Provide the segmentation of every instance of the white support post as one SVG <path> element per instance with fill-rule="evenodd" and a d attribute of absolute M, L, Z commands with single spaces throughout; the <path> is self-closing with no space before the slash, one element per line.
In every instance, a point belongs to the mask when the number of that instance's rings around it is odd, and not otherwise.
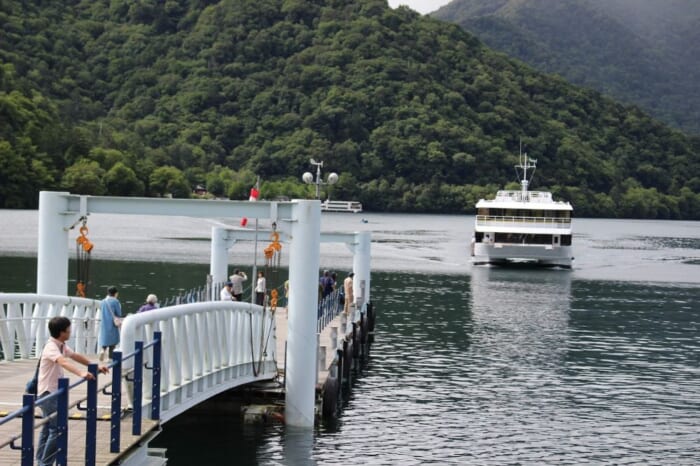
<path fill-rule="evenodd" d="M 320 200 L 297 200 L 293 206 L 290 228 L 291 233 L 289 267 L 289 279 L 290 283 L 287 352 L 287 367 L 285 376 L 286 392 L 285 421 L 287 425 L 312 429 L 314 425 L 314 408 L 316 369 L 316 327 L 318 300 L 318 271 L 320 263 Z"/>
<path fill-rule="evenodd" d="M 67 296 L 68 282 L 68 232 L 66 222 L 67 201 L 66 196 L 70 193 L 41 191 L 39 198 L 38 241 L 37 282 L 37 294 Z"/>
<path fill-rule="evenodd" d="M 357 244 L 353 251 L 353 271 L 355 274 L 353 282 L 353 293 L 356 298 L 362 296 L 361 284 L 364 280 L 364 289 L 365 293 L 364 300 L 358 309 L 367 302 L 370 301 L 370 260 L 371 232 L 360 232 L 356 234 Z"/>
<path fill-rule="evenodd" d="M 228 277 L 228 250 L 236 241 L 229 241 L 229 233 L 227 229 L 223 227 L 213 226 L 211 234 L 210 273 L 212 275 L 214 284 L 219 284 L 226 281 Z M 218 299 L 218 290 L 216 290 L 216 299 Z"/>

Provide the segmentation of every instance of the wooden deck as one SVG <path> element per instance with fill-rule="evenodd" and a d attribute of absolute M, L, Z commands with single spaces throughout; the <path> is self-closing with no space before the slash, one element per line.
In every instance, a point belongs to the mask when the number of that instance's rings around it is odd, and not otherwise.
<path fill-rule="evenodd" d="M 121 453 L 117 454 L 109 453 L 110 437 L 110 424 L 109 420 L 111 397 L 99 392 L 98 396 L 96 465 L 107 465 L 112 463 L 133 447 L 138 446 L 145 439 L 151 436 L 154 430 L 159 429 L 159 422 L 146 419 L 142 423 L 142 436 L 132 436 L 132 415 L 124 414 L 121 421 Z M 22 397 L 26 382 L 32 377 L 36 367 L 36 360 L 22 360 L 11 362 L 0 362 L 0 416 L 4 417 L 22 407 Z M 86 429 L 85 412 L 74 407 L 69 412 L 68 465 L 77 465 L 85 464 L 85 433 Z M 21 433 L 21 417 L 0 426 L 0 445 Z M 21 451 L 11 449 L 8 445 L 0 450 L 0 465 L 21 465 Z M 71 390 L 70 403 L 86 398 L 87 383 L 85 383 Z M 111 375 L 100 375 L 98 379 L 98 386 L 103 386 L 111 380 Z M 126 406 L 127 402 L 126 393 L 122 392 L 122 405 Z M 36 422 L 40 421 L 40 409 L 36 408 Z M 78 377 L 68 374 L 72 383 L 78 381 Z M 38 439 L 39 428 L 35 433 L 35 446 Z M 21 446 L 21 440 L 17 439 L 16 445 Z M 96 361 L 97 357 L 92 355 L 91 360 Z M 149 413 L 143 415 L 147 418 Z"/>
<path fill-rule="evenodd" d="M 321 333 L 319 339 L 319 347 L 326 347 L 326 360 L 319 365 L 323 368 L 318 371 L 317 386 L 322 387 L 329 375 L 329 369 L 335 357 L 335 352 L 332 347 L 332 341 L 331 336 L 333 327 L 337 328 L 337 338 L 343 337 L 340 332 L 341 322 L 344 316 L 342 312 L 331 321 Z M 288 330 L 288 326 L 287 319 L 288 319 L 287 308 L 279 307 L 275 312 L 277 331 L 276 335 L 277 337 L 277 358 L 278 370 L 283 374 L 285 361 L 285 353 Z M 348 324 L 351 329 L 351 322 Z"/>

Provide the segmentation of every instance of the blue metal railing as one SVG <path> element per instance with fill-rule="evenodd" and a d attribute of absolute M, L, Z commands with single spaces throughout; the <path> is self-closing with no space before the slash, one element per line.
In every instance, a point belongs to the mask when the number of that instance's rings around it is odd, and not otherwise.
<path fill-rule="evenodd" d="M 340 289 L 337 289 L 325 297 L 320 300 L 318 308 L 317 321 L 317 333 L 320 333 L 343 309 L 343 301 L 340 299 L 342 294 Z"/>
<path fill-rule="evenodd" d="M 213 295 L 215 301 L 219 299 L 219 294 L 225 283 L 226 282 L 220 282 L 193 288 L 171 297 L 165 299 L 159 303 L 161 307 L 166 307 L 190 303 L 211 301 Z M 250 297 L 251 285 L 244 287 L 243 291 L 244 301 L 248 301 L 246 298 Z"/>
<path fill-rule="evenodd" d="M 34 395 L 28 394 L 23 395 L 23 407 L 11 413 L 0 421 L 0 426 L 21 417 L 22 421 L 22 432 L 10 440 L 10 448 L 21 451 L 21 466 L 32 466 L 34 459 L 34 431 L 36 427 L 34 419 L 35 408 L 57 397 L 57 410 L 55 414 L 57 423 L 57 443 L 56 464 L 60 466 L 67 464 L 69 391 L 87 381 L 87 408 L 80 407 L 82 400 L 77 403 L 77 408 L 86 412 L 85 465 L 94 466 L 96 461 L 97 419 L 97 382 L 98 364 L 88 364 L 88 371 L 94 376 L 93 380 L 82 379 L 69 386 L 69 378 L 59 378 L 58 390 L 37 400 Z M 106 366 L 112 369 L 112 382 L 103 389 L 103 393 L 112 396 L 110 423 L 110 453 L 120 452 L 121 399 L 122 367 L 124 361 L 134 357 L 133 383 L 134 387 L 132 435 L 141 435 L 142 411 L 143 355 L 146 349 L 153 347 L 153 365 L 145 367 L 153 371 L 151 420 L 159 420 L 160 412 L 160 394 L 161 348 L 162 337 L 161 332 L 154 332 L 154 340 L 145 347 L 142 341 L 136 342 L 134 352 L 123 357 L 120 351 L 114 351 L 112 363 Z M 39 426 L 50 421 L 48 417 L 39 422 Z M 21 446 L 16 446 L 14 442 L 21 437 Z M 112 392 L 106 392 L 111 384 Z"/>
<path fill-rule="evenodd" d="M 160 307 L 165 307 L 189 303 L 209 301 L 212 294 L 212 286 L 216 288 L 217 284 L 211 286 L 205 285 L 181 292 L 177 295 L 165 299 L 160 302 Z M 223 286 L 222 282 L 221 286 Z"/>

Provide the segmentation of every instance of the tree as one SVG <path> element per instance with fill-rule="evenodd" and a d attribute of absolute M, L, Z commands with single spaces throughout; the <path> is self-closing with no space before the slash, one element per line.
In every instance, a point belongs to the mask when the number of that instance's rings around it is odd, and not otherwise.
<path fill-rule="evenodd" d="M 30 188 L 30 183 L 24 158 L 17 153 L 8 141 L 0 140 L 0 206 L 3 208 L 15 208 L 24 207 L 22 193 L 27 192 Z"/>
<path fill-rule="evenodd" d="M 97 162 L 85 159 L 81 159 L 66 169 L 62 178 L 61 186 L 73 194 L 98 195 L 103 195 L 106 190 L 103 181 L 105 171 L 101 168 Z"/>
<path fill-rule="evenodd" d="M 176 198 L 189 198 L 191 193 L 191 189 L 183 173 L 177 168 L 170 166 L 156 168 L 150 177 L 150 183 L 151 193 L 163 196 L 171 195 Z"/>
<path fill-rule="evenodd" d="M 121 162 L 117 162 L 104 176 L 104 184 L 109 195 L 122 196 L 143 196 L 144 192 L 144 183 L 138 179 L 134 171 Z"/>

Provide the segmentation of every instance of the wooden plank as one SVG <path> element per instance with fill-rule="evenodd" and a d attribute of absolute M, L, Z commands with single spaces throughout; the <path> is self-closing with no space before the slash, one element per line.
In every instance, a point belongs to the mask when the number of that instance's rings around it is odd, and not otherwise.
<path fill-rule="evenodd" d="M 121 437 L 121 454 L 109 454 L 110 436 L 110 424 L 109 419 L 111 403 L 111 396 L 103 394 L 100 390 L 98 394 L 97 451 L 97 464 L 109 464 L 126 452 L 130 448 L 136 446 L 155 429 L 159 427 L 159 422 L 148 420 L 142 421 L 142 436 L 132 436 L 132 414 L 122 416 L 120 427 Z M 0 362 L 0 416 L 4 416 L 22 407 L 22 397 L 26 383 L 33 375 L 36 368 L 36 360 L 20 360 L 11 362 Z M 69 443 L 68 454 L 69 464 L 79 465 L 84 464 L 86 427 L 85 412 L 74 408 L 69 411 Z M 16 419 L 0 426 L 0 442 L 3 442 L 21 433 L 21 419 Z M 0 450 L 0 465 L 20 465 L 21 451 L 12 449 L 8 446 Z M 70 403 L 86 397 L 87 382 L 71 390 Z M 111 381 L 111 375 L 98 375 L 98 386 L 102 386 Z M 124 385 L 122 385 L 122 406 L 127 406 L 127 397 Z M 80 379 L 76 376 L 67 373 L 72 384 Z M 40 409 L 36 409 L 36 421 L 40 421 Z M 35 435 L 35 447 L 38 440 L 39 428 Z M 97 356 L 93 355 L 88 358 L 95 361 Z M 17 446 L 22 443 L 18 439 Z"/>
<path fill-rule="evenodd" d="M 318 372 L 318 383 L 321 387 L 325 382 L 329 375 L 328 369 L 331 365 L 335 356 L 335 351 L 332 347 L 331 334 L 332 327 L 338 328 L 338 337 L 341 337 L 340 333 L 341 319 L 344 317 L 342 311 L 323 329 L 319 337 L 319 346 L 326 346 L 326 362 L 321 366 L 325 369 Z M 275 314 L 277 330 L 276 336 L 277 338 L 277 362 L 279 371 L 283 372 L 285 368 L 285 353 L 288 330 L 288 319 L 287 308 L 277 308 Z"/>

